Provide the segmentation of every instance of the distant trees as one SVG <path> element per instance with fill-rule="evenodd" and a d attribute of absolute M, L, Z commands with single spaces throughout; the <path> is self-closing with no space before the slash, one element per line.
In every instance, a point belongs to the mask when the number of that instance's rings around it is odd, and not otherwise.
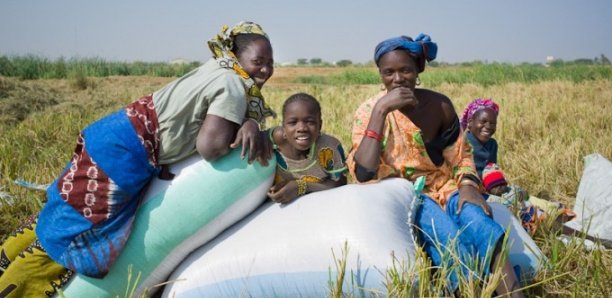
<path fill-rule="evenodd" d="M 311 58 L 309 59 L 305 58 L 301 58 L 297 59 L 297 65 L 304 66 L 304 65 L 321 66 L 326 67 L 336 65 L 334 66 L 344 67 L 349 66 L 354 64 L 351 60 L 345 59 L 340 60 L 334 63 L 332 63 L 325 61 L 321 58 L 315 57 L 316 58 Z"/>
<path fill-rule="evenodd" d="M 611 63 L 609 59 L 603 54 L 602 54 L 598 57 L 596 57 L 592 59 L 585 58 L 581 58 L 570 61 L 565 61 L 561 59 L 554 59 L 551 61 L 547 61 L 547 65 L 551 66 L 574 65 L 611 65 Z"/>
<path fill-rule="evenodd" d="M 594 58 L 595 64 L 597 64 L 610 65 L 611 63 L 609 59 L 603 54 L 601 54 L 600 57 L 599 61 L 596 56 L 595 60 Z"/>
<path fill-rule="evenodd" d="M 521 64 L 529 64 L 551 66 L 576 65 L 612 65 L 611 61 L 604 53 L 592 59 L 586 58 L 582 58 L 566 61 L 549 55 L 545 63 L 529 63 L 525 62 Z M 335 66 L 337 67 L 360 66 L 372 67 L 376 65 L 373 60 L 363 63 L 354 63 L 348 59 L 342 59 L 332 63 L 326 61 L 318 57 L 313 58 L 301 58 L 297 59 L 297 66 L 305 66 L 307 65 L 321 67 L 331 67 Z M 492 64 L 498 64 L 498 62 L 493 62 L 485 60 L 476 60 L 472 61 L 468 61 L 453 63 L 433 61 L 427 63 L 428 67 L 441 67 L 454 65 L 467 66 L 465 67 L 478 66 Z"/>
<path fill-rule="evenodd" d="M 313 65 L 317 65 L 321 64 L 323 60 L 320 58 L 311 58 L 310 60 L 310 64 Z"/>
<path fill-rule="evenodd" d="M 352 65 L 352 61 L 351 60 L 343 59 L 344 60 L 340 60 L 335 63 L 337 66 L 341 67 L 345 67 L 351 65 Z"/>

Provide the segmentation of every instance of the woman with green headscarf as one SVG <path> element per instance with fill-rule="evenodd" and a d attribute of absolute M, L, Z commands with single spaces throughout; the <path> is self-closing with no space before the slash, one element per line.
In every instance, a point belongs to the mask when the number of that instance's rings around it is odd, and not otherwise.
<path fill-rule="evenodd" d="M 0 297 L 15 297 L 52 295 L 68 281 L 73 272 L 92 277 L 102 277 L 107 274 L 129 237 L 139 200 L 149 181 L 157 174 L 163 179 L 173 179 L 166 166 L 189 157 L 197 151 L 205 160 L 214 160 L 228 153 L 231 149 L 242 145 L 242 157 L 248 156 L 249 163 L 257 160 L 265 166 L 271 155 L 271 146 L 266 136 L 261 131 L 266 117 L 274 115 L 263 99 L 260 90 L 273 73 L 273 56 L 272 47 L 267 35 L 257 23 L 242 22 L 231 28 L 225 27 L 208 42 L 213 57 L 199 67 L 162 88 L 133 102 L 126 107 L 91 124 L 83 130 L 77 139 L 77 145 L 71 160 L 47 191 L 47 202 L 39 214 L 8 238 L 0 249 Z"/>

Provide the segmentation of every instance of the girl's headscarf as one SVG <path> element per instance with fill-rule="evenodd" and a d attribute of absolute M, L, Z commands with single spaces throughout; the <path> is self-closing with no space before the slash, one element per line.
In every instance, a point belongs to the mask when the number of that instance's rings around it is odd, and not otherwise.
<path fill-rule="evenodd" d="M 261 92 L 253 79 L 249 75 L 240 65 L 236 56 L 232 51 L 234 43 L 235 37 L 240 34 L 256 34 L 261 35 L 269 39 L 267 35 L 263 30 L 260 25 L 252 22 L 242 21 L 230 29 L 225 25 L 222 27 L 221 32 L 208 41 L 208 46 L 212 52 L 213 56 L 221 67 L 234 70 L 242 79 L 247 91 L 247 117 L 256 120 L 262 127 L 265 123 L 265 117 L 276 117 L 276 113 L 267 105 Z"/>
<path fill-rule="evenodd" d="M 418 73 L 424 71 L 425 65 L 425 61 L 431 61 L 435 59 L 437 54 L 437 44 L 431 41 L 430 36 L 422 33 L 420 33 L 414 41 L 411 37 L 404 36 L 396 37 L 385 40 L 381 42 L 376 46 L 375 50 L 374 59 L 377 66 L 380 59 L 384 54 L 397 49 L 403 49 L 408 51 L 416 56 L 418 64 Z"/>
<path fill-rule="evenodd" d="M 465 109 L 461 118 L 460 124 L 463 130 L 465 130 L 469 121 L 471 120 L 476 112 L 485 108 L 488 108 L 494 111 L 496 115 L 499 113 L 499 108 L 498 104 L 493 101 L 492 99 L 488 98 L 479 98 L 472 101 Z"/>

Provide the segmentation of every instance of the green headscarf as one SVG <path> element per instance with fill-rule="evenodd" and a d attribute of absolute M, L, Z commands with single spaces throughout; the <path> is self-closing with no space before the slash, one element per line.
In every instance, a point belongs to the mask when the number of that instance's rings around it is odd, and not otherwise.
<path fill-rule="evenodd" d="M 208 45 L 214 57 L 221 67 L 232 69 L 242 78 L 247 94 L 247 117 L 256 120 L 262 128 L 265 124 L 265 117 L 276 117 L 276 113 L 267 105 L 261 92 L 253 79 L 249 75 L 240 65 L 236 56 L 231 50 L 233 46 L 234 38 L 240 34 L 258 34 L 269 38 L 260 25 L 252 22 L 242 21 L 230 29 L 225 25 L 222 27 L 221 32 L 208 41 Z"/>

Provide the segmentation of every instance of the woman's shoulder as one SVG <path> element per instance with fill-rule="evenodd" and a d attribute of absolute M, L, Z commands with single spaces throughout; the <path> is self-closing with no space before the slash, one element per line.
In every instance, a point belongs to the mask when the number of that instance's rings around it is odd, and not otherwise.
<path fill-rule="evenodd" d="M 435 113 L 439 115 L 444 115 L 445 122 L 449 123 L 454 120 L 458 117 L 455 110 L 454 106 L 450 98 L 444 94 L 439 92 L 428 89 L 424 89 L 418 88 L 415 92 L 417 99 L 424 101 L 429 106 L 428 110 Z"/>
<path fill-rule="evenodd" d="M 241 83 L 241 78 L 234 70 L 229 68 L 221 67 L 218 62 L 213 59 L 210 59 L 198 68 L 198 72 L 202 75 L 209 76 L 211 80 L 221 82 L 228 82 L 233 84 L 237 83 Z"/>
<path fill-rule="evenodd" d="M 231 69 L 221 67 L 218 62 L 213 59 L 212 58 L 181 77 L 176 79 L 169 83 L 157 92 L 165 89 L 174 90 L 178 88 L 197 89 L 215 89 L 233 87 L 239 87 L 243 90 L 241 78 L 236 72 Z"/>
<path fill-rule="evenodd" d="M 452 102 L 449 97 L 442 93 L 429 89 L 420 88 L 416 88 L 415 91 L 417 98 L 426 100 L 432 102 L 438 103 L 442 105 L 450 104 L 452 107 Z"/>
<path fill-rule="evenodd" d="M 212 66 L 201 69 L 200 79 L 200 84 L 202 84 L 203 92 L 204 96 L 210 99 L 222 98 L 224 97 L 231 98 L 242 97 L 246 96 L 247 92 L 246 88 L 242 79 L 235 71 L 218 66 L 216 61 L 212 61 Z"/>

